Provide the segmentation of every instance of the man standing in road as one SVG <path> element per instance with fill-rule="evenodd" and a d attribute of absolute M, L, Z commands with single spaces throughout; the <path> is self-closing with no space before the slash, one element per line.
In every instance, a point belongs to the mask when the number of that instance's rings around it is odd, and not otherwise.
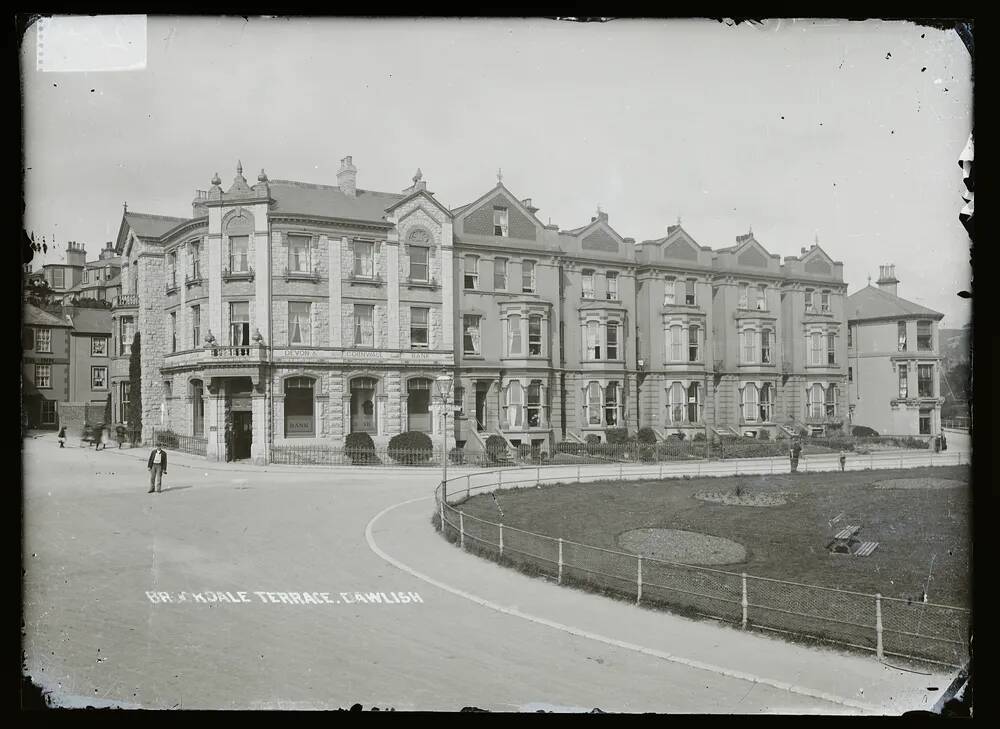
<path fill-rule="evenodd" d="M 799 458 L 801 451 L 801 446 L 798 438 L 797 437 L 792 440 L 789 453 L 790 457 L 791 472 L 796 474 L 798 465 Z"/>
<path fill-rule="evenodd" d="M 150 487 L 148 493 L 154 493 L 154 483 L 156 492 L 161 492 L 162 476 L 166 474 L 167 466 L 167 454 L 161 447 L 157 446 L 150 454 L 148 461 L 148 469 L 150 472 Z"/>

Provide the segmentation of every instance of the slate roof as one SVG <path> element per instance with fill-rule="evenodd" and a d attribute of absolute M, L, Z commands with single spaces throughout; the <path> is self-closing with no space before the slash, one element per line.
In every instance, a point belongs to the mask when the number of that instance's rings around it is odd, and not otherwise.
<path fill-rule="evenodd" d="M 158 238 L 189 219 L 171 216 L 156 215 L 143 213 L 125 212 L 124 217 L 130 227 L 139 237 Z"/>
<path fill-rule="evenodd" d="M 70 317 L 76 334 L 110 334 L 112 329 L 110 309 L 89 309 L 79 308 Z"/>
<path fill-rule="evenodd" d="M 271 198 L 275 199 L 275 204 L 271 209 L 273 213 L 300 214 L 376 222 L 385 222 L 385 209 L 407 196 L 401 193 L 388 193 L 357 189 L 355 198 L 343 193 L 339 187 L 283 180 L 270 180 L 268 184 Z"/>
<path fill-rule="evenodd" d="M 889 293 L 869 284 L 864 288 L 848 296 L 847 302 L 848 320 L 852 321 L 887 318 L 921 316 L 938 319 L 942 319 L 944 315 L 928 308 Z"/>
<path fill-rule="evenodd" d="M 25 302 L 24 309 L 24 318 L 23 323 L 27 325 L 53 327 L 70 327 L 70 324 L 64 320 L 52 314 Z"/>

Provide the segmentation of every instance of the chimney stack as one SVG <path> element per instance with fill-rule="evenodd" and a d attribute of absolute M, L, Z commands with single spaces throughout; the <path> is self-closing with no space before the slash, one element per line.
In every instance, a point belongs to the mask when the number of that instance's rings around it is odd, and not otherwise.
<path fill-rule="evenodd" d="M 884 291 L 894 296 L 898 296 L 897 291 L 899 280 L 895 277 L 894 264 L 879 265 L 879 278 L 876 282 L 880 290 Z"/>
<path fill-rule="evenodd" d="M 356 187 L 357 169 L 353 164 L 350 154 L 341 160 L 341 167 L 337 174 L 338 185 L 341 191 L 347 196 L 352 197 L 356 197 Z"/>
<path fill-rule="evenodd" d="M 521 200 L 522 205 L 527 209 L 533 214 L 534 214 L 538 211 L 537 207 L 533 206 L 531 197 Z"/>

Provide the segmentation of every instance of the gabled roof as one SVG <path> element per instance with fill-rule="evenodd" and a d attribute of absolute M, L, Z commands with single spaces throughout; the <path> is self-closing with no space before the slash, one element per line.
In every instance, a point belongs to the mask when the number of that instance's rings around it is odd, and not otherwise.
<path fill-rule="evenodd" d="M 148 214 L 144 213 L 126 212 L 123 217 L 130 227 L 139 237 L 158 238 L 179 225 L 189 220 L 189 218 Z"/>
<path fill-rule="evenodd" d="M 284 180 L 271 180 L 268 184 L 271 198 L 276 202 L 270 212 L 280 214 L 298 214 L 376 222 L 384 222 L 386 209 L 407 196 L 402 194 L 371 191 L 358 189 L 355 198 L 344 194 L 339 187 Z"/>
<path fill-rule="evenodd" d="M 502 182 L 498 182 L 495 186 L 472 202 L 454 209 L 451 212 L 456 219 L 470 208 L 477 208 L 491 196 L 502 191 L 514 204 L 517 209 L 532 220 L 540 227 L 544 228 L 545 226 L 533 211 L 526 207 L 521 200 L 516 197 Z"/>
<path fill-rule="evenodd" d="M 57 317 L 52 314 L 25 302 L 24 309 L 24 324 L 35 326 L 58 327 L 64 327 L 69 328 L 70 324 L 64 320 Z"/>
<path fill-rule="evenodd" d="M 864 288 L 848 296 L 847 303 L 848 320 L 852 321 L 887 318 L 919 316 L 941 320 L 945 315 L 882 290 L 869 284 Z"/>
<path fill-rule="evenodd" d="M 70 316 L 75 334 L 110 334 L 112 329 L 111 316 L 111 309 L 93 309 L 79 308 Z"/>

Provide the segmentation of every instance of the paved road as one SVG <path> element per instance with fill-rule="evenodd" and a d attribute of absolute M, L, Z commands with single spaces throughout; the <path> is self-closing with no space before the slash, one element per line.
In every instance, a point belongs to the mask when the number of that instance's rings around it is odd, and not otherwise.
<path fill-rule="evenodd" d="M 874 659 L 811 649 L 562 589 L 482 561 L 443 542 L 429 526 L 436 470 L 342 470 L 228 467 L 173 452 L 163 494 L 147 495 L 144 451 L 59 449 L 48 435 L 25 442 L 25 670 L 60 703 L 169 708 L 333 708 L 358 704 L 403 710 L 456 710 L 468 705 L 502 711 L 537 709 L 680 712 L 897 713 L 934 704 L 927 686 L 947 687 L 950 674 L 918 675 L 879 665 Z M 168 593 L 170 602 L 152 602 L 146 592 Z M 355 594 L 382 593 L 379 604 Z"/>

